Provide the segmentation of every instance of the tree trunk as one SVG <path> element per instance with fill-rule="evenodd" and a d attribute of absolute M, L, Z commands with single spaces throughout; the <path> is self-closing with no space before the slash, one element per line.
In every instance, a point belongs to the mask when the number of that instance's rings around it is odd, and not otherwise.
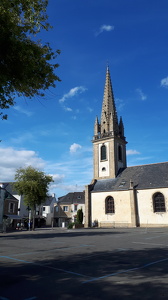
<path fill-rule="evenodd" d="M 35 216 L 36 208 L 36 204 L 34 204 L 33 211 L 33 217 L 32 230 L 35 230 Z"/>

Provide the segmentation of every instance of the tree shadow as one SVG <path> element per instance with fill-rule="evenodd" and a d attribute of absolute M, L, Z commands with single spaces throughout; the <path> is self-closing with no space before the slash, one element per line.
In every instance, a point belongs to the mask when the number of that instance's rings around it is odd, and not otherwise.
<path fill-rule="evenodd" d="M 43 239 L 47 238 L 64 237 L 73 237 L 80 236 L 78 237 L 87 236 L 102 236 L 106 234 L 107 235 L 124 234 L 125 232 L 121 229 L 119 232 L 117 229 L 117 231 L 110 229 L 104 229 L 100 230 L 100 229 L 95 228 L 93 229 L 74 229 L 70 230 L 64 229 L 61 231 L 51 230 L 51 229 L 47 231 L 48 232 L 43 232 L 43 230 L 31 231 L 21 231 L 10 233 L 4 233 L 0 235 L 0 239 L 6 237 L 12 239 Z M 46 229 L 44 229 L 44 231 L 46 231 Z"/>
<path fill-rule="evenodd" d="M 11 300 L 21 300 L 32 297 L 37 297 L 33 299 L 45 300 L 66 299 L 121 299 L 147 299 L 167 299 L 168 289 L 168 258 L 167 249 L 161 248 L 146 249 L 140 250 L 134 250 L 117 252 L 113 251 L 100 251 L 94 250 L 90 253 L 62 254 L 61 251 L 53 256 L 44 259 L 39 253 L 39 257 L 32 261 L 29 257 L 27 262 L 15 261 L 10 261 L 7 259 L 2 260 L 0 276 L 0 298 L 5 297 Z"/>

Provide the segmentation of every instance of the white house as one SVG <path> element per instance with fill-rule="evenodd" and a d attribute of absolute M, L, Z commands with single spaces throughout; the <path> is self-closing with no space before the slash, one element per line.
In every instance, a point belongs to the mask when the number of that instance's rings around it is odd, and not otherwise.
<path fill-rule="evenodd" d="M 53 225 L 54 211 L 54 207 L 57 202 L 56 199 L 55 195 L 53 192 L 52 196 L 48 196 L 46 199 L 46 200 L 42 205 L 42 215 L 45 219 L 46 220 L 46 224 L 47 226 L 51 226 Z"/>

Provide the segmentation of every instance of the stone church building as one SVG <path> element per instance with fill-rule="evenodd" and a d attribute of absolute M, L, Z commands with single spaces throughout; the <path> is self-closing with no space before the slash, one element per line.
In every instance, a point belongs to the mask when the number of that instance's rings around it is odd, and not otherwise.
<path fill-rule="evenodd" d="M 126 154 L 126 146 L 127 142 L 124 133 L 124 128 L 122 118 L 118 121 L 117 113 L 114 98 L 111 81 L 109 68 L 107 68 L 103 102 L 102 107 L 101 118 L 100 123 L 97 117 L 94 124 L 93 148 L 93 162 L 94 176 L 91 184 L 87 185 L 85 191 L 85 227 L 89 227 L 96 223 L 100 227 L 124 227 L 149 226 L 151 227 L 168 226 L 168 162 L 136 166 L 131 167 L 127 167 Z"/>

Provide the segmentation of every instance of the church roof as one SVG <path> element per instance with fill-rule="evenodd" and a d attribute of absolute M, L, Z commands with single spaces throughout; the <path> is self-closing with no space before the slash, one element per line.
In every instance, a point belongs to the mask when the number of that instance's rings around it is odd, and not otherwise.
<path fill-rule="evenodd" d="M 113 179 L 105 179 L 97 180 L 97 181 L 94 186 L 92 192 L 118 191 L 122 191 L 127 190 L 130 188 L 130 181 L 134 182 L 133 183 L 133 186 L 137 189 L 163 188 L 164 188 L 168 187 L 168 162 L 163 162 L 165 163 L 159 163 L 153 164 L 128 167 L 121 171 L 117 177 Z"/>

